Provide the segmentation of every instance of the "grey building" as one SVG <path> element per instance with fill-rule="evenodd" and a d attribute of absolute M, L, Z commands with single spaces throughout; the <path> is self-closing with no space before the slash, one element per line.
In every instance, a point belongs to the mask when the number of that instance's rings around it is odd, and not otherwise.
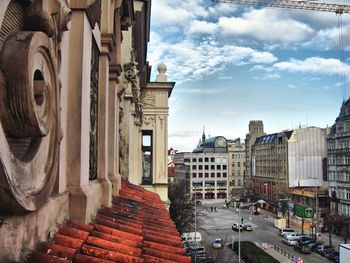
<path fill-rule="evenodd" d="M 350 99 L 342 103 L 339 115 L 331 129 L 327 142 L 328 150 L 327 149 L 328 166 L 329 196 L 332 197 L 330 203 L 332 212 L 336 212 L 345 216 L 350 216 Z"/>

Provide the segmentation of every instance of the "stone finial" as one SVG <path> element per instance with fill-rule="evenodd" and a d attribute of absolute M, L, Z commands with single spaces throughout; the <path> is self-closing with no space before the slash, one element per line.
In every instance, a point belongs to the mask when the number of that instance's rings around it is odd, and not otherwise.
<path fill-rule="evenodd" d="M 159 73 L 156 78 L 156 82 L 167 82 L 167 75 L 165 73 L 167 70 L 166 64 L 162 63 L 158 65 L 158 69 L 157 67 Z"/>

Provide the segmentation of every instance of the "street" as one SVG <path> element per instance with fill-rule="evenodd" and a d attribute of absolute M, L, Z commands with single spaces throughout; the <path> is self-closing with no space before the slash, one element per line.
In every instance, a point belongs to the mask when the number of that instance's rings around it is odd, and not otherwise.
<path fill-rule="evenodd" d="M 241 241 L 247 241 L 258 242 L 259 244 L 266 243 L 272 246 L 277 246 L 291 255 L 302 258 L 307 263 L 314 263 L 331 262 L 326 258 L 315 253 L 307 254 L 301 254 L 295 251 L 294 250 L 293 246 L 288 246 L 281 242 L 282 238 L 279 234 L 278 229 L 274 227 L 272 223 L 264 219 L 262 215 L 253 215 L 249 209 L 240 209 L 241 217 L 243 219 L 243 223 L 251 224 L 253 227 L 253 231 L 241 231 L 240 237 Z M 233 223 L 238 223 L 238 213 L 236 208 L 222 208 L 224 204 L 215 204 L 217 208 L 217 212 L 211 212 L 210 209 L 210 205 L 204 205 L 197 208 L 202 210 L 204 215 L 201 219 L 203 220 L 201 228 L 203 240 L 207 240 L 206 243 L 208 244 L 216 238 L 223 238 L 224 244 L 233 242 L 231 240 L 238 241 L 238 232 L 231 229 Z M 219 256 L 220 258 L 220 262 L 233 262 L 229 253 L 226 249 L 221 249 L 221 256 L 217 251 L 214 257 Z M 285 262 L 290 262 L 285 256 Z"/>

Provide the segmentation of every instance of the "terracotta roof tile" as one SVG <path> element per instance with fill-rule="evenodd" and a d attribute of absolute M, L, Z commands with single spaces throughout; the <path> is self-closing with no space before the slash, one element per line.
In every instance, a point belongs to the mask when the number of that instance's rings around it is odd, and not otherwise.
<path fill-rule="evenodd" d="M 59 262 L 66 263 L 70 262 L 81 263 L 141 262 L 164 263 L 178 262 L 183 263 L 191 262 L 190 257 L 186 257 L 183 244 L 174 223 L 170 218 L 169 214 L 160 198 L 157 194 L 150 192 L 139 186 L 133 185 L 122 179 L 122 189 L 118 197 L 113 198 L 113 207 L 102 207 L 97 213 L 94 224 L 88 225 L 73 221 L 69 221 L 64 225 L 60 227 L 58 232 L 55 236 L 52 243 L 43 243 L 39 246 L 40 252 L 36 251 L 31 254 L 28 263 L 47 262 L 51 262 L 55 263 Z"/>

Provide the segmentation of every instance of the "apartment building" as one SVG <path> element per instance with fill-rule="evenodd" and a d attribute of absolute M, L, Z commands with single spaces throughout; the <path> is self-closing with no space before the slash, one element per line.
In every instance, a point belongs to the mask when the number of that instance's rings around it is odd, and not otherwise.
<path fill-rule="evenodd" d="M 335 123 L 332 127 L 327 141 L 328 151 L 327 149 L 328 165 L 329 196 L 331 197 L 331 211 L 345 216 L 350 216 L 350 98 L 342 104 L 339 115 L 336 119 Z"/>
<path fill-rule="evenodd" d="M 234 200 L 239 200 L 244 197 L 245 171 L 246 171 L 245 166 L 246 159 L 245 154 L 245 145 L 241 142 L 240 138 L 233 140 L 228 140 L 227 142 L 228 148 L 227 146 L 228 152 L 228 170 L 229 192 L 229 199 Z"/>

